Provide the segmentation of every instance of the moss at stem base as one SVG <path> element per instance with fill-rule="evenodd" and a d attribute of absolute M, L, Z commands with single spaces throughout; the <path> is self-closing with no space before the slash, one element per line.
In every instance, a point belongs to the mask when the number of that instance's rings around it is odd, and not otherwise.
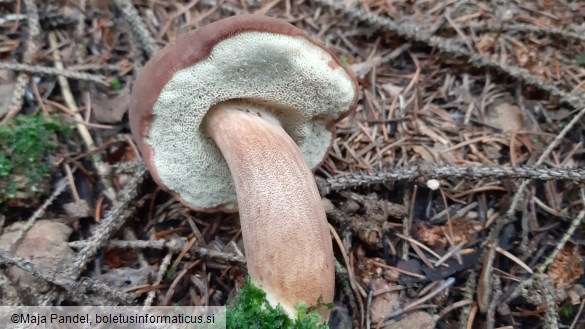
<path fill-rule="evenodd" d="M 266 298 L 265 292 L 252 284 L 250 277 L 247 277 L 244 287 L 240 291 L 238 296 L 228 303 L 226 312 L 228 329 L 252 328 L 273 329 L 281 328 L 290 329 L 296 328 L 301 329 L 325 329 L 329 327 L 325 324 L 319 324 L 320 317 L 317 310 L 323 307 L 327 308 L 331 308 L 331 304 L 325 304 L 318 300 L 317 306 L 308 307 L 301 305 L 297 305 L 297 319 L 290 319 L 286 314 L 280 305 L 275 308 L 270 305 Z"/>

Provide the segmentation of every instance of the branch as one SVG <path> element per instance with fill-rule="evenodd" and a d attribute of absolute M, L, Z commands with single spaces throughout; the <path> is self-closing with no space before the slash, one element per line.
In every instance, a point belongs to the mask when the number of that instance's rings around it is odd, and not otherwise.
<path fill-rule="evenodd" d="M 87 295 L 91 294 L 105 298 L 109 301 L 128 305 L 133 303 L 134 297 L 123 292 L 115 290 L 104 284 L 88 278 L 83 278 L 78 281 L 46 274 L 42 272 L 29 260 L 21 257 L 13 256 L 6 251 L 0 251 L 0 264 L 11 266 L 15 266 L 38 279 L 62 288 L 67 292 L 69 297 L 71 297 L 75 300 L 84 300 L 89 303 L 96 303 L 96 301 L 88 300 Z"/>
<path fill-rule="evenodd" d="M 469 167 L 465 168 L 452 166 L 416 165 L 408 168 L 400 168 L 372 173 L 366 173 L 358 172 L 334 177 L 321 181 L 321 186 L 322 192 L 326 192 L 335 191 L 370 185 L 386 183 L 398 180 L 433 179 L 437 179 L 444 178 L 448 179 L 457 178 L 476 179 L 485 178 L 505 178 L 551 180 L 570 180 L 574 182 L 585 182 L 585 169 L 581 168 L 555 168 L 533 167 Z"/>
<path fill-rule="evenodd" d="M 104 76 L 75 71 L 67 69 L 60 69 L 56 68 L 25 64 L 8 62 L 0 62 L 0 69 L 5 69 L 29 73 L 37 73 L 51 75 L 57 75 L 69 78 L 80 80 L 85 80 L 95 82 L 107 86 L 108 84 Z"/>
<path fill-rule="evenodd" d="M 27 10 L 28 36 L 23 59 L 24 63 L 31 63 L 34 55 L 35 55 L 38 49 L 39 45 L 38 37 L 41 29 L 39 21 L 38 9 L 34 0 L 23 0 Z M 6 114 L 0 123 L 5 123 L 17 114 L 22 107 L 23 99 L 29 80 L 29 73 L 21 73 L 17 75 L 15 87 L 9 107 L 5 113 L 0 108 L 0 117 Z"/>

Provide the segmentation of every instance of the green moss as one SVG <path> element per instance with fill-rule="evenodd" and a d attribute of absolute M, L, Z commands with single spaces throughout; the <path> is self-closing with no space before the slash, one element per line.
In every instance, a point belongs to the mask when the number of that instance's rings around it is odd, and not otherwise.
<path fill-rule="evenodd" d="M 122 88 L 122 84 L 119 78 L 119 77 L 116 76 L 111 82 L 110 84 L 110 88 L 113 90 L 120 90 Z"/>
<path fill-rule="evenodd" d="M 245 328 L 278 329 L 282 328 L 287 329 L 291 329 L 295 328 L 302 329 L 324 329 L 328 328 L 326 324 L 318 324 L 320 318 L 317 310 L 323 308 L 331 308 L 331 304 L 324 304 L 319 300 L 316 306 L 308 308 L 302 305 L 297 305 L 297 318 L 293 320 L 288 317 L 280 305 L 275 308 L 268 303 L 265 292 L 252 284 L 251 279 L 247 277 L 246 282 L 239 295 L 228 304 L 226 311 L 228 329 Z"/>
<path fill-rule="evenodd" d="M 559 314 L 561 318 L 566 319 L 572 318 L 573 314 L 573 306 L 569 303 L 565 303 L 559 310 Z"/>
<path fill-rule="evenodd" d="M 40 115 L 20 115 L 6 125 L 0 126 L 0 205 L 12 199 L 18 198 L 23 199 L 36 197 L 45 192 L 43 186 L 49 177 L 51 167 L 45 159 L 48 152 L 53 151 L 57 148 L 57 134 L 66 132 L 70 130 L 70 126 L 60 121 L 58 116 L 47 117 Z"/>

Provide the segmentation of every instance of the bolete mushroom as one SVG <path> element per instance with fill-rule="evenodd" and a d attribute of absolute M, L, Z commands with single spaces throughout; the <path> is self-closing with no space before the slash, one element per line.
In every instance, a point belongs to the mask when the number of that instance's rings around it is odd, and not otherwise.
<path fill-rule="evenodd" d="M 346 115 L 354 106 L 358 95 L 355 79 L 332 53 L 308 37 L 300 30 L 281 20 L 257 15 L 241 15 L 224 19 L 182 35 L 163 49 L 142 68 L 134 86 L 130 108 L 130 120 L 132 131 L 154 180 L 190 208 L 197 210 L 239 212 L 248 269 L 252 282 L 264 290 L 271 305 L 280 304 L 291 317 L 296 317 L 296 304 L 315 305 L 320 296 L 325 303 L 332 302 L 334 291 L 334 274 L 332 245 L 325 214 L 311 169 L 322 161 L 330 144 L 335 122 Z"/>

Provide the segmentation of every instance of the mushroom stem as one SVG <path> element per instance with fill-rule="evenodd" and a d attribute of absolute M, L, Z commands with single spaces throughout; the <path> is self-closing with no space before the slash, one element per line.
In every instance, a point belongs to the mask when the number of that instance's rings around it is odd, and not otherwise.
<path fill-rule="evenodd" d="M 222 103 L 215 106 L 207 115 L 205 124 L 208 133 L 216 143 L 228 164 L 235 184 L 248 270 L 253 283 L 265 291 L 269 302 L 274 306 L 279 303 L 292 319 L 296 318 L 296 305 L 300 303 L 307 306 L 315 305 L 321 296 L 324 303 L 331 303 L 334 295 L 334 274 L 332 244 L 326 217 L 312 172 L 306 164 L 299 148 L 273 115 L 250 104 Z M 321 315 L 328 319 L 328 311 L 320 310 Z"/>

